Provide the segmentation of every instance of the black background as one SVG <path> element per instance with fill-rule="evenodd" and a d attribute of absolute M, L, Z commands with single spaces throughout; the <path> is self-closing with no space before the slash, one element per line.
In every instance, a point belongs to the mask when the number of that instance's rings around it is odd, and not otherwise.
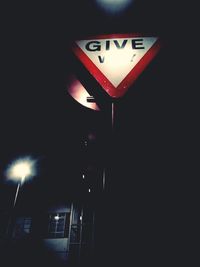
<path fill-rule="evenodd" d="M 68 186 L 77 193 L 78 178 L 81 172 L 83 155 L 82 144 L 88 132 L 94 129 L 103 138 L 98 141 L 103 147 L 95 153 L 100 153 L 97 157 L 105 159 L 108 165 L 108 191 L 102 204 L 105 208 L 97 228 L 97 257 L 100 265 L 107 266 L 118 263 L 123 266 L 137 262 L 136 266 L 143 266 L 149 262 L 162 267 L 166 264 L 177 266 L 182 260 L 191 264 L 190 244 L 193 244 L 194 229 L 191 225 L 195 224 L 196 184 L 197 121 L 198 115 L 196 75 L 194 65 L 196 48 L 195 35 L 195 15 L 190 13 L 191 6 L 173 1 L 144 1 L 137 1 L 122 15 L 110 16 L 98 9 L 92 1 L 70 1 L 50 3 L 38 2 L 10 2 L 2 8 L 3 16 L 1 86 L 1 136 L 0 140 L 1 176 L 8 163 L 14 158 L 24 154 L 31 154 L 39 159 L 39 177 L 33 182 L 29 202 L 34 203 L 49 195 L 53 199 L 65 198 Z M 81 36 L 125 32 L 148 32 L 159 35 L 164 43 L 160 53 L 121 100 L 117 101 L 114 136 L 110 136 L 108 124 L 105 128 L 105 114 L 92 111 L 80 106 L 66 92 L 65 83 L 67 75 L 71 70 L 72 62 L 70 47 L 71 41 Z M 9 190 L 6 184 L 1 182 L 2 203 L 6 203 Z M 38 199 L 34 198 L 37 189 Z"/>

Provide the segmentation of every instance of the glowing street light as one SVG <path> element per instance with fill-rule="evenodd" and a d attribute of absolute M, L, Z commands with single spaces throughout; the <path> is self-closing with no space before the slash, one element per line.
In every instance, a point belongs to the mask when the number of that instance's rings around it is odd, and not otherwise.
<path fill-rule="evenodd" d="M 13 207 L 15 207 L 20 187 L 26 179 L 33 177 L 36 173 L 35 162 L 31 157 L 23 157 L 25 158 L 21 158 L 14 161 L 9 165 L 6 171 L 6 175 L 7 179 L 14 181 L 15 181 L 18 183 L 14 201 Z"/>
<path fill-rule="evenodd" d="M 11 233 L 14 221 L 13 223 L 13 221 L 14 211 L 17 199 L 19 193 L 20 187 L 26 179 L 30 178 L 36 175 L 36 171 L 35 164 L 37 162 L 30 157 L 25 157 L 16 160 L 11 163 L 8 167 L 5 174 L 7 179 L 10 180 L 17 182 L 17 187 L 16 191 L 13 205 L 10 217 L 8 222 L 7 233 L 8 237 L 10 233 Z"/>

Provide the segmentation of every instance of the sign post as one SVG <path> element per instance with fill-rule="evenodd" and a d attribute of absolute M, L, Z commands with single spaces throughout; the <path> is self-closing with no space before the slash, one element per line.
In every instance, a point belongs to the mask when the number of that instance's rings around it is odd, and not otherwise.
<path fill-rule="evenodd" d="M 74 41 L 72 48 L 73 53 L 82 64 L 82 65 L 96 81 L 100 86 L 91 90 L 90 86 L 83 86 L 80 81 L 71 79 L 72 81 L 69 87 L 69 91 L 73 98 L 83 105 L 93 109 L 106 111 L 107 107 L 109 106 L 109 120 L 111 124 L 111 131 L 109 134 L 111 144 L 109 153 L 112 152 L 113 141 L 115 138 L 114 134 L 116 127 L 116 100 L 124 96 L 127 91 L 134 83 L 158 53 L 161 47 L 160 37 L 152 36 L 135 33 L 129 34 L 118 34 L 100 35 L 79 40 Z M 108 192 L 108 182 L 109 169 L 106 163 L 102 171 L 102 189 L 103 193 Z M 109 105 L 103 105 L 102 106 L 103 98 L 101 99 L 100 94 L 109 98 Z M 99 211 L 101 216 L 102 211 L 101 207 Z M 99 94 L 95 93 L 99 89 Z M 80 97 L 84 95 L 84 99 Z M 103 107 L 102 109 L 98 107 Z"/>
<path fill-rule="evenodd" d="M 115 104 L 115 100 L 122 97 L 145 69 L 157 54 L 161 47 L 160 37 L 135 33 L 130 33 L 128 34 L 115 34 L 101 35 L 84 38 L 86 39 L 77 40 L 73 43 L 72 50 L 75 55 L 83 65 L 99 84 L 109 97 L 111 100 L 111 124 L 112 134 L 113 136 L 115 125 L 115 113 L 116 109 Z M 95 108 L 86 104 L 82 100 L 82 104 L 93 109 L 98 110 L 98 99 L 93 99 L 93 102 L 97 105 Z M 103 170 L 103 192 L 106 186 L 105 169 Z M 71 88 L 70 91 L 73 92 L 72 97 L 74 94 L 74 89 Z M 88 91 L 86 87 L 84 91 Z"/>

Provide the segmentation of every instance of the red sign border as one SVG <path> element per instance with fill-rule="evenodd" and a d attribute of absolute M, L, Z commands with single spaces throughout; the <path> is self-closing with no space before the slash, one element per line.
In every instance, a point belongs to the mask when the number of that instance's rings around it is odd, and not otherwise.
<path fill-rule="evenodd" d="M 74 53 L 87 69 L 90 73 L 99 83 L 103 88 L 111 97 L 116 98 L 122 97 L 126 92 L 130 86 L 134 83 L 139 76 L 157 54 L 159 51 L 161 47 L 161 42 L 159 37 L 155 37 L 158 38 L 154 44 L 147 52 L 121 82 L 116 88 L 99 69 L 90 59 L 76 43 L 72 46 L 72 49 Z M 130 34 L 112 34 L 95 36 L 84 38 L 84 40 L 99 39 L 125 38 L 138 37 L 152 37 L 152 36 L 136 33 L 132 33 Z"/>

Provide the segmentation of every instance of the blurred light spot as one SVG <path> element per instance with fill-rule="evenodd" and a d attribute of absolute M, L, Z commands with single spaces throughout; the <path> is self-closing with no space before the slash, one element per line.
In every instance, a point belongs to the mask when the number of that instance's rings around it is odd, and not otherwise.
<path fill-rule="evenodd" d="M 96 140 L 96 138 L 95 134 L 91 133 L 88 134 L 88 138 L 91 142 L 92 141 Z"/>
<path fill-rule="evenodd" d="M 115 14 L 121 12 L 122 12 L 134 1 L 132 0 L 96 0 L 96 2 L 100 8 L 101 8 L 106 12 L 110 13 L 111 14 Z"/>
<path fill-rule="evenodd" d="M 11 180 L 19 181 L 23 182 L 25 179 L 30 178 L 36 175 L 36 165 L 35 167 L 36 160 L 34 160 L 30 157 L 23 157 L 25 158 L 20 158 L 14 161 L 9 165 L 7 170 L 6 171 L 6 177 Z"/>
<path fill-rule="evenodd" d="M 59 215 L 57 215 L 53 218 L 56 220 L 59 220 L 60 216 L 59 218 Z"/>

